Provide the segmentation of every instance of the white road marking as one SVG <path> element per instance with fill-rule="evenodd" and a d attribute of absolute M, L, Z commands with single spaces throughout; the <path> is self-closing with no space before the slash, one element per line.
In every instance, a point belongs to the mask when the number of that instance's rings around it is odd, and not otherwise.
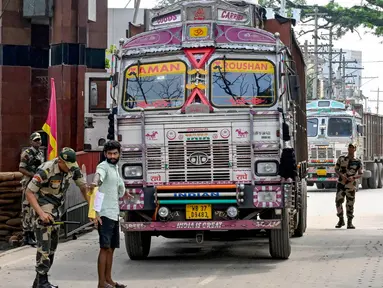
<path fill-rule="evenodd" d="M 230 267 L 234 265 L 232 264 L 228 264 L 224 266 L 224 269 L 219 270 L 213 275 L 208 276 L 208 277 L 198 283 L 199 286 L 204 286 L 212 282 L 217 279 L 217 278 L 221 272 L 225 269 Z"/>
<path fill-rule="evenodd" d="M 208 284 L 213 281 L 217 278 L 217 275 L 213 275 L 211 276 L 210 276 L 206 278 L 202 281 L 198 283 L 198 285 L 203 286 Z"/>

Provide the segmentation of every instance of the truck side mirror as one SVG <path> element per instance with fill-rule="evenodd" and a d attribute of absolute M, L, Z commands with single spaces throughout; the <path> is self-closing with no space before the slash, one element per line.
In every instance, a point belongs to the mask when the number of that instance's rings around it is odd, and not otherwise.
<path fill-rule="evenodd" d="M 363 135 L 363 126 L 361 125 L 357 125 L 357 131 L 362 137 Z"/>
<path fill-rule="evenodd" d="M 289 75 L 288 79 L 289 81 L 289 85 L 290 93 L 292 100 L 296 101 L 297 100 L 300 98 L 300 90 L 299 79 L 299 75 L 295 74 L 297 75 Z"/>
<path fill-rule="evenodd" d="M 116 87 L 118 84 L 119 72 L 115 72 L 117 73 L 113 74 L 113 87 Z"/>

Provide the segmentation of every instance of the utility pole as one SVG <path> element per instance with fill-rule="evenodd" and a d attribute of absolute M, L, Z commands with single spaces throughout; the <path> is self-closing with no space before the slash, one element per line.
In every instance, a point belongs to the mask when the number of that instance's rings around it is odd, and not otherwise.
<path fill-rule="evenodd" d="M 134 0 L 134 10 L 133 21 L 132 23 L 136 24 L 137 20 L 138 13 L 140 8 L 141 0 Z"/>
<path fill-rule="evenodd" d="M 286 9 L 286 0 L 281 0 L 280 4 L 281 2 L 281 6 L 280 11 L 281 16 L 286 17 L 286 11 L 285 13 Z"/>
<path fill-rule="evenodd" d="M 343 54 L 342 65 L 342 97 L 345 101 L 346 97 L 346 81 L 345 76 L 346 78 L 346 62 L 345 57 Z"/>
<path fill-rule="evenodd" d="M 329 52 L 324 52 L 321 54 L 328 54 L 329 56 L 329 62 L 328 60 L 329 66 L 329 89 L 328 94 L 330 101 L 333 97 L 333 77 L 332 73 L 333 71 L 332 67 L 333 61 L 333 38 L 333 26 L 330 26 L 329 30 L 329 34 L 321 34 L 321 36 L 329 36 L 329 42 L 328 46 L 329 48 Z"/>
<path fill-rule="evenodd" d="M 375 91 L 370 91 L 376 93 L 377 93 L 377 101 L 376 99 L 377 104 L 376 108 L 377 110 L 377 114 L 379 114 L 379 102 L 381 102 L 379 98 L 380 94 L 380 88 L 378 87 L 379 88 Z"/>
<path fill-rule="evenodd" d="M 316 97 L 313 99 L 317 99 L 317 94 L 318 74 L 318 53 L 317 55 L 318 49 L 318 8 L 316 5 L 315 10 L 315 21 L 314 44 L 314 49 L 315 53 L 314 58 L 314 75 L 313 92 L 313 97 Z"/>
<path fill-rule="evenodd" d="M 318 74 L 318 25 L 318 17 L 321 16 L 325 16 L 328 14 L 326 13 L 318 13 L 318 5 L 316 5 L 314 9 L 314 14 L 308 14 L 305 16 L 314 16 L 314 26 L 315 24 L 314 33 L 314 71 L 313 90 L 313 99 L 317 99 L 317 94 Z"/>
<path fill-rule="evenodd" d="M 378 79 L 380 77 L 374 76 L 376 77 L 360 77 L 359 88 L 359 98 L 362 100 L 364 97 L 364 103 L 365 101 L 364 107 L 365 105 L 364 110 L 366 113 L 368 110 L 368 97 L 365 97 L 362 93 L 362 89 L 360 88 L 374 79 Z M 363 84 L 361 84 L 361 79 L 370 79 L 370 80 Z"/>
<path fill-rule="evenodd" d="M 330 101 L 333 97 L 333 93 L 332 80 L 333 80 L 332 75 L 332 47 L 333 33 L 332 26 L 330 27 L 329 36 L 329 77 L 330 97 Z"/>

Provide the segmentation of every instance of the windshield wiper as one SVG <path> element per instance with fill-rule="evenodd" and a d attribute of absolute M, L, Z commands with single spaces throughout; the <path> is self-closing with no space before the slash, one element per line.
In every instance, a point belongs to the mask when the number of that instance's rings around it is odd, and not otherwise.
<path fill-rule="evenodd" d="M 139 77 L 136 72 L 133 71 L 129 73 L 130 76 L 134 75 L 139 87 L 146 104 L 148 104 L 145 93 L 144 92 L 142 86 L 142 84 Z M 138 61 L 138 65 L 137 66 L 139 72 L 140 70 L 140 64 Z"/>
<path fill-rule="evenodd" d="M 239 96 L 238 96 L 233 93 L 230 87 L 231 84 L 230 81 L 227 80 L 224 74 L 223 72 L 222 74 L 222 67 L 217 65 L 213 68 L 216 69 L 218 69 L 221 77 L 224 83 L 225 87 L 225 92 L 232 97 L 235 101 L 237 104 L 237 100 L 238 100 L 243 97 Z M 223 66 L 224 64 L 224 70 L 226 66 L 226 56 L 224 56 L 224 60 Z M 250 105 L 246 102 L 245 103 L 246 105 Z"/>

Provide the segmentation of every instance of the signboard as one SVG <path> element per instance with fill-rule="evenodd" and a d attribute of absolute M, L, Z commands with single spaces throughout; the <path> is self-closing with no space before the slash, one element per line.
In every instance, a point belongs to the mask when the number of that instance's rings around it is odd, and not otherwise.
<path fill-rule="evenodd" d="M 198 21 L 205 20 L 212 20 L 212 7 L 208 6 L 204 7 L 191 7 L 187 8 L 187 20 L 189 21 L 200 20 Z"/>
<path fill-rule="evenodd" d="M 175 61 L 175 62 L 153 63 L 140 65 L 140 69 L 139 74 L 140 77 L 147 77 L 163 75 L 176 74 L 181 74 L 186 72 L 186 66 L 183 62 L 179 62 Z M 135 78 L 134 74 L 131 74 L 132 72 L 137 73 L 137 77 L 138 75 L 138 67 L 139 66 L 136 65 L 129 67 L 126 73 L 126 78 L 128 79 Z"/>
<path fill-rule="evenodd" d="M 192 38 L 205 38 L 209 36 L 208 31 L 208 27 L 206 26 L 192 26 L 190 27 L 189 28 L 189 37 Z"/>
<path fill-rule="evenodd" d="M 239 22 L 247 22 L 248 18 L 246 14 L 228 10 L 224 9 L 218 9 L 218 20 L 220 21 Z"/>
<path fill-rule="evenodd" d="M 152 20 L 152 25 L 154 26 L 158 26 L 163 25 L 176 23 L 181 22 L 182 19 L 180 10 L 176 11 L 155 17 Z"/>
<path fill-rule="evenodd" d="M 215 60 L 212 65 L 212 72 L 219 72 L 219 68 L 215 66 L 220 66 L 221 71 L 240 73 L 259 73 L 274 74 L 274 65 L 270 62 L 266 61 L 248 60 L 225 60 L 227 61 L 219 60 Z"/>

